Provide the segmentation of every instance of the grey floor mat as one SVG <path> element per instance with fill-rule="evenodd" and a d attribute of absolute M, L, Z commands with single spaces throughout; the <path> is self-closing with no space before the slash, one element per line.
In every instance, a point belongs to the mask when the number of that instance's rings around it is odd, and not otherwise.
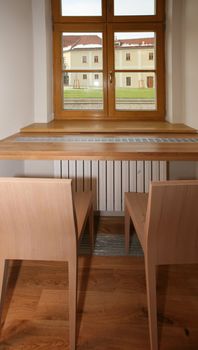
<path fill-rule="evenodd" d="M 92 255 L 103 256 L 125 256 L 124 238 L 124 234 L 114 234 L 98 233 L 96 238 L 94 251 Z M 140 244 L 136 235 L 137 234 L 133 234 L 131 238 L 130 250 L 128 255 L 133 256 L 142 256 L 143 252 Z M 79 254 L 82 255 L 86 255 L 90 253 L 88 236 L 89 235 L 85 234 L 80 244 Z"/>

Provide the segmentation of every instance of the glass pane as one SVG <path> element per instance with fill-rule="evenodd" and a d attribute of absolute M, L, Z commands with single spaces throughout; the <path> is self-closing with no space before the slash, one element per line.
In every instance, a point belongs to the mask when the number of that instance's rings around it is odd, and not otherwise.
<path fill-rule="evenodd" d="M 123 1 L 118 0 L 114 0 L 114 15 L 117 16 L 138 16 L 151 15 L 155 15 L 156 11 L 155 0 L 121 0 Z"/>
<path fill-rule="evenodd" d="M 126 72 L 115 73 L 116 89 L 115 93 L 116 99 L 116 110 L 156 110 L 156 90 L 155 73 L 151 72 L 132 73 Z"/>
<path fill-rule="evenodd" d="M 81 69 L 85 70 L 94 69 L 102 69 L 103 65 L 103 58 L 102 37 L 102 33 L 68 33 L 64 32 L 62 35 L 62 40 L 63 68 L 64 70 Z"/>
<path fill-rule="evenodd" d="M 103 73 L 94 73 L 86 72 L 80 73 L 74 72 L 76 73 L 67 72 L 69 73 L 63 73 L 63 108 L 66 110 L 103 110 Z"/>
<path fill-rule="evenodd" d="M 74 1 L 68 0 L 61 0 L 62 16 L 100 16 L 102 15 L 102 11 L 101 0 L 72 0 Z"/>
<path fill-rule="evenodd" d="M 115 32 L 114 35 L 115 64 L 115 70 L 125 70 L 133 69 L 131 70 L 155 69 L 155 63 L 156 59 L 155 58 L 156 53 L 155 32 Z"/>

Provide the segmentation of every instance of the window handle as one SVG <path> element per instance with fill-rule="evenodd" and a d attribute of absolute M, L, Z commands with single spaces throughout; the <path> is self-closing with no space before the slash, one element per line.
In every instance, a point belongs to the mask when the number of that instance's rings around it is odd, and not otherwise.
<path fill-rule="evenodd" d="M 114 72 L 110 71 L 109 76 L 110 83 L 114 82 L 113 81 L 113 73 Z"/>

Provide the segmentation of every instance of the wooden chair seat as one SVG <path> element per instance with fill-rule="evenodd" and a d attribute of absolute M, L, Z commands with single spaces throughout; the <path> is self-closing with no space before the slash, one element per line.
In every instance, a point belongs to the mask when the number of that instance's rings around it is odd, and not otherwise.
<path fill-rule="evenodd" d="M 76 350 L 76 328 L 77 284 L 77 254 L 78 240 L 81 236 L 85 227 L 87 220 L 91 243 L 93 244 L 93 210 L 92 197 L 91 193 L 82 193 L 72 194 L 71 180 L 67 179 L 47 179 L 15 178 L 0 178 L 0 294 L 1 298 L 0 311 L 1 316 L 6 291 L 8 264 L 8 260 L 16 259 L 21 260 L 37 260 L 68 261 L 69 291 L 69 336 L 70 350 Z"/>
<path fill-rule="evenodd" d="M 197 213 L 198 203 L 198 180 L 181 180 L 179 181 L 168 181 L 151 183 L 149 194 L 129 193 L 125 193 L 125 243 L 126 251 L 128 253 L 130 236 L 130 222 L 132 222 L 136 231 L 144 252 L 147 292 L 148 311 L 149 319 L 149 329 L 151 350 L 158 350 L 157 315 L 156 290 L 156 269 L 157 265 L 170 264 L 177 264 L 198 263 L 198 217 Z"/>

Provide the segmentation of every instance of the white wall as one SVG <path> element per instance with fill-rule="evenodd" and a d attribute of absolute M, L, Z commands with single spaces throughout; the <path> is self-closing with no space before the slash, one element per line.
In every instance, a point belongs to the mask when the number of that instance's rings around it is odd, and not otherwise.
<path fill-rule="evenodd" d="M 30 176 L 37 177 L 55 177 L 59 178 L 61 175 L 61 161 L 45 160 L 26 160 L 24 163 L 24 175 L 27 176 L 32 177 Z"/>
<path fill-rule="evenodd" d="M 53 117 L 52 76 L 52 33 L 50 0 L 0 0 L 0 100 L 0 140 L 18 131 L 24 126 L 36 122 L 47 122 Z M 22 175 L 28 166 L 24 161 L 4 161 L 0 160 L 0 176 L 9 176 Z"/>
<path fill-rule="evenodd" d="M 167 0 L 166 3 L 166 58 L 166 107 L 166 118 L 169 122 L 174 123 L 183 123 L 182 98 L 183 70 L 182 65 L 183 61 L 182 52 L 182 37 L 181 33 L 183 13 L 183 0 Z"/>
<path fill-rule="evenodd" d="M 33 55 L 34 63 L 33 61 L 34 73 L 34 122 L 47 122 L 53 119 L 53 82 L 52 78 L 53 74 L 53 66 L 52 59 L 53 61 L 52 48 L 52 23 L 51 8 L 51 4 L 50 0 L 32 0 L 32 8 L 33 30 Z"/>
<path fill-rule="evenodd" d="M 15 160 L 0 160 L 0 175 L 1 177 L 18 176 L 23 176 L 24 174 L 24 163 L 23 161 Z"/>
<path fill-rule="evenodd" d="M 33 50 L 32 17 L 32 5 L 31 0 L 0 0 L 0 86 L 0 139 L 4 138 L 19 131 L 21 127 L 34 122 L 33 107 Z M 24 165 L 24 161 L 4 161 L 0 160 L 0 176 L 8 176 L 23 175 Z"/>
<path fill-rule="evenodd" d="M 169 179 L 172 180 L 192 179 L 198 179 L 198 166 L 197 162 L 185 161 L 170 161 L 169 164 L 169 170 L 168 175 L 169 173 Z"/>
<path fill-rule="evenodd" d="M 197 18 L 198 10 L 198 0 L 167 0 L 166 17 L 166 82 L 167 90 L 166 94 L 167 98 L 167 120 L 173 123 L 183 123 L 198 130 L 197 103 L 198 71 L 197 67 L 198 57 L 198 47 L 197 43 L 198 31 L 198 22 Z M 170 162 L 169 167 L 169 179 L 185 179 L 198 178 L 198 162 Z"/>
<path fill-rule="evenodd" d="M 34 122 L 33 109 L 33 54 L 32 31 L 32 15 L 31 0 L 0 0 L 0 84 L 0 139 L 1 139 L 11 134 L 18 132 L 21 127 Z"/>
<path fill-rule="evenodd" d="M 53 115 L 52 62 L 52 35 L 51 12 L 50 0 L 0 0 L 0 103 L 0 139 L 17 132 L 24 126 L 36 122 L 46 122 L 52 119 Z"/>
<path fill-rule="evenodd" d="M 197 103 L 198 71 L 197 67 L 198 57 L 198 47 L 197 43 L 198 33 L 198 22 L 197 18 L 198 12 L 198 0 L 167 0 L 166 16 L 167 20 L 166 27 L 166 62 L 167 110 L 167 120 L 174 123 L 184 123 L 198 130 Z"/>
<path fill-rule="evenodd" d="M 198 115 L 197 111 L 198 101 L 198 0 L 185 0 L 183 6 L 183 14 L 182 43 L 183 53 L 182 51 L 183 61 L 183 117 L 184 123 L 197 129 L 198 129 Z"/>

